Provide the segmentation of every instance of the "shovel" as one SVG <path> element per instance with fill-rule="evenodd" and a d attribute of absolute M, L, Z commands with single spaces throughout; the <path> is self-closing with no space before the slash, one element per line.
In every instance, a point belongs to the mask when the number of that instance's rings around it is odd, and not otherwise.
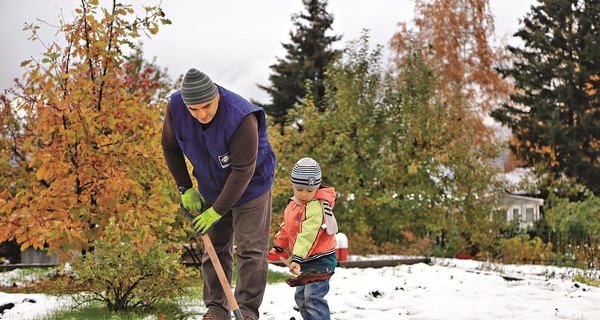
<path fill-rule="evenodd" d="M 207 233 L 203 233 L 205 234 L 200 234 L 205 247 L 209 255 L 211 261 L 215 269 L 215 271 L 226 296 L 229 306 L 233 313 L 236 320 L 243 320 L 243 317 L 233 293 L 230 287 L 221 264 L 219 260 L 211 240 Z M 187 217 L 193 220 L 195 217 L 180 204 L 181 209 Z"/>
<path fill-rule="evenodd" d="M 298 276 L 284 280 L 291 287 L 305 285 L 309 283 L 318 282 L 324 281 L 331 277 L 334 273 L 333 271 L 322 271 L 318 272 L 312 269 L 306 272 L 300 272 L 294 269 L 293 273 Z M 291 264 L 289 260 L 283 257 L 279 257 L 280 261 L 284 263 L 286 266 L 290 267 Z"/>

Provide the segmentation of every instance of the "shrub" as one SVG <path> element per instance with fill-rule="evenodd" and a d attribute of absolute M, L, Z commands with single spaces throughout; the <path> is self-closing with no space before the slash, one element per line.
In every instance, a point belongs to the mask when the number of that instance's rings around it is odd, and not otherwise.
<path fill-rule="evenodd" d="M 548 261 L 552 258 L 552 243 L 548 243 L 546 244 L 538 237 L 531 239 L 529 235 L 525 234 L 508 239 L 501 240 L 500 247 L 500 253 L 503 263 L 522 263 L 533 262 L 531 263 L 539 262 L 544 263 Z"/>
<path fill-rule="evenodd" d="M 409 231 L 403 231 L 402 234 L 403 236 L 399 244 L 393 245 L 385 245 L 384 248 L 389 248 L 383 253 L 390 254 L 401 254 L 409 256 L 429 256 L 433 254 L 434 241 L 427 237 L 423 238 L 418 238 L 413 232 Z"/>
<path fill-rule="evenodd" d="M 600 246 L 596 246 L 596 244 L 588 245 L 590 244 L 581 244 L 576 246 L 576 250 L 574 250 L 573 255 L 574 258 L 577 263 L 577 267 L 584 269 L 598 269 L 600 266 Z"/>
<path fill-rule="evenodd" d="M 74 296 L 75 300 L 81 305 L 87 302 L 99 302 L 107 307 L 111 311 L 122 311 L 145 310 L 157 302 L 171 299 L 185 292 L 185 286 L 190 277 L 197 273 L 192 269 L 186 270 L 180 261 L 180 250 L 176 250 L 172 245 L 165 244 L 150 235 L 148 226 L 136 226 L 135 230 L 125 228 L 121 226 L 112 218 L 106 229 L 105 235 L 95 242 L 92 251 L 80 256 L 74 261 L 72 270 L 74 275 L 69 283 L 82 293 Z"/>
<path fill-rule="evenodd" d="M 579 272 L 573 277 L 573 281 L 583 283 L 587 285 L 592 286 L 600 287 L 600 275 L 598 272 L 586 271 L 584 272 Z"/>

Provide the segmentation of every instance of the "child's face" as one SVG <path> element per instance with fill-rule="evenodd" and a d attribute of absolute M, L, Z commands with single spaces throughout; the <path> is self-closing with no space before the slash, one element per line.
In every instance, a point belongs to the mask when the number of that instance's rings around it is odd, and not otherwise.
<path fill-rule="evenodd" d="M 297 200 L 303 203 L 305 203 L 313 199 L 317 191 L 317 188 L 311 188 L 313 189 L 306 188 L 302 188 L 292 187 L 293 189 L 294 195 Z"/>

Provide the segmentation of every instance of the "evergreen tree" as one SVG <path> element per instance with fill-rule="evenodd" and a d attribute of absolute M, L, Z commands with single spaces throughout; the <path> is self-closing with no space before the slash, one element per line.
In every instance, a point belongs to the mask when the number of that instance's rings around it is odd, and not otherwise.
<path fill-rule="evenodd" d="M 505 77 L 512 78 L 517 89 L 511 97 L 511 102 L 492 113 L 493 117 L 509 127 L 517 138 L 511 148 L 527 166 L 534 166 L 543 177 L 548 178 L 547 184 L 554 184 L 557 180 L 572 179 L 590 188 L 596 195 L 600 194 L 600 101 L 599 97 L 600 77 L 600 2 L 593 0 L 567 1 L 563 0 L 546 0 L 532 9 L 523 21 L 523 26 L 515 35 L 524 41 L 523 47 L 509 46 L 509 50 L 516 56 L 516 63 L 501 70 Z"/>
<path fill-rule="evenodd" d="M 283 44 L 287 53 L 284 59 L 278 58 L 276 64 L 270 66 L 272 73 L 269 78 L 271 86 L 258 86 L 271 96 L 271 104 L 260 104 L 273 119 L 278 124 L 284 125 L 288 111 L 296 103 L 302 101 L 306 95 L 308 89 L 315 100 L 319 110 L 323 112 L 324 108 L 322 101 L 325 89 L 323 83 L 325 68 L 335 57 L 338 51 L 332 49 L 332 43 L 339 40 L 340 36 L 326 36 L 325 34 L 331 27 L 333 23 L 333 16 L 326 11 L 327 0 L 302 0 L 307 12 L 292 15 L 295 31 L 290 31 L 291 43 Z M 307 88 L 306 84 L 307 79 L 311 82 Z"/>

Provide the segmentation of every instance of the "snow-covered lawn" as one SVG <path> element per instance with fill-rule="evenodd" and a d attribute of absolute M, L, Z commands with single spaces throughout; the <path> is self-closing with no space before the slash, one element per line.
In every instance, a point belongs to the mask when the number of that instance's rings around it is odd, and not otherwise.
<path fill-rule="evenodd" d="M 497 265 L 467 260 L 445 259 L 434 259 L 432 265 L 420 264 L 378 268 L 338 268 L 331 280 L 331 291 L 327 297 L 332 313 L 332 319 L 416 319 L 427 320 L 450 319 L 564 319 L 593 320 L 600 319 L 600 288 L 571 281 L 573 275 L 580 271 L 575 269 L 528 265 Z M 44 295 L 0 293 L 0 306 L 11 303 L 16 305 L 0 315 L 0 319 L 8 320 L 40 318 L 53 310 L 69 307 L 69 299 Z M 268 286 L 261 309 L 261 319 L 278 320 L 302 319 L 294 307 L 293 295 L 294 289 L 283 283 Z M 199 300 L 195 306 L 188 306 L 202 313 L 204 309 Z M 285 272 L 287 268 L 271 265 L 272 270 Z M 0 272 L 0 282 L 10 274 Z M 353 259 L 362 259 L 365 257 L 349 257 Z M 380 257 L 386 259 L 395 257 Z"/>

